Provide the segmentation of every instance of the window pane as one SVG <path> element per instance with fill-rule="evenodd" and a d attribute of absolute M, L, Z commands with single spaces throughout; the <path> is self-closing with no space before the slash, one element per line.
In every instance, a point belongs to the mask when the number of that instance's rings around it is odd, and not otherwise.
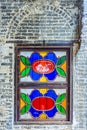
<path fill-rule="evenodd" d="M 40 123 L 47 123 L 49 122 L 51 124 L 50 120 L 54 123 L 67 122 L 71 121 L 71 116 L 72 90 L 72 61 L 71 63 L 72 55 L 72 48 L 71 46 L 63 47 L 50 46 L 40 47 L 31 47 L 24 45 L 26 46 L 17 46 L 16 49 L 16 76 L 15 80 L 16 90 L 16 94 L 15 99 L 16 105 L 15 109 L 16 113 L 15 120 L 19 123 L 23 122 L 24 123 L 38 124 L 38 120 L 39 122 Z"/>
<path fill-rule="evenodd" d="M 20 75 L 20 82 L 66 82 L 67 72 L 67 60 L 66 55 L 67 55 L 65 51 L 48 51 L 50 52 L 46 51 L 21 51 L 20 54 L 20 65 L 19 63 L 20 72 L 19 77 Z"/>
<path fill-rule="evenodd" d="M 26 120 L 37 119 L 41 120 L 43 119 L 45 120 L 50 119 L 67 120 L 67 93 L 66 89 L 46 89 L 48 88 L 41 89 L 43 88 L 39 89 L 32 89 L 24 88 L 20 88 L 20 93 L 19 91 L 20 95 L 19 102 L 20 102 L 19 104 L 20 120 Z"/>

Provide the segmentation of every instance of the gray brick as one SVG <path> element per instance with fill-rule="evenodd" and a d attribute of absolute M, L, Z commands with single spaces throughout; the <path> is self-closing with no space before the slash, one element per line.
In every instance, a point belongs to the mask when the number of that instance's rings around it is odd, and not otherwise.
<path fill-rule="evenodd" d="M 54 0 L 56 1 L 50 0 L 30 0 L 32 1 L 26 0 L 0 0 L 0 11 L 1 11 L 0 15 L 1 21 L 0 28 L 0 130 L 47 130 L 51 129 L 56 130 L 56 129 L 63 130 L 86 130 L 87 128 L 87 93 L 86 95 L 87 89 L 87 0 L 83 0 L 82 7 L 80 10 L 83 15 L 82 20 L 81 41 L 81 45 L 80 49 L 75 57 L 74 56 L 73 63 L 73 123 L 70 125 L 50 125 L 52 126 L 42 125 L 44 126 L 36 125 L 32 126 L 28 125 L 15 125 L 14 122 L 14 88 L 14 59 L 15 52 L 14 49 L 15 43 L 13 42 L 7 43 L 4 41 L 15 41 L 15 40 L 19 41 L 20 44 L 20 40 L 24 41 L 28 41 L 33 45 L 41 45 L 43 44 L 43 40 L 49 40 L 45 42 L 47 43 L 45 44 L 52 44 L 52 40 L 67 40 L 69 41 L 78 39 L 78 5 L 77 0 Z"/>

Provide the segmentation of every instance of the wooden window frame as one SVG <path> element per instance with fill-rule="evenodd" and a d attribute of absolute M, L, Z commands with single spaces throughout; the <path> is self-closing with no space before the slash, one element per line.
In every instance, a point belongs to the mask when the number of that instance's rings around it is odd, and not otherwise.
<path fill-rule="evenodd" d="M 73 104 L 73 77 L 72 79 L 73 75 L 73 68 L 72 70 L 73 66 L 73 44 L 64 45 L 54 46 L 56 45 L 52 46 L 32 46 L 21 44 L 23 45 L 17 45 L 15 49 L 15 77 L 14 81 L 15 83 L 15 99 L 14 108 L 15 108 L 14 115 L 14 120 L 16 124 L 25 124 L 23 125 L 28 124 L 71 124 L 72 122 Z M 42 50 L 44 49 L 49 51 L 50 50 L 54 50 L 67 51 L 68 63 L 68 69 L 67 67 L 68 74 L 67 81 L 69 82 L 65 83 L 36 83 L 38 84 L 32 83 L 28 83 L 24 82 L 20 83 L 19 80 L 18 71 L 19 73 L 19 52 L 22 51 L 27 50 L 25 51 Z M 54 120 L 56 119 L 50 120 L 49 119 L 43 120 L 34 119 L 30 120 L 21 120 L 20 122 L 19 117 L 19 96 L 20 86 L 26 87 L 26 88 L 30 86 L 34 86 L 32 87 L 37 88 L 38 85 L 38 88 L 44 88 L 46 86 L 49 88 L 53 88 L 58 89 L 59 87 L 59 89 L 63 88 L 67 90 L 68 100 L 68 105 L 67 120 Z"/>

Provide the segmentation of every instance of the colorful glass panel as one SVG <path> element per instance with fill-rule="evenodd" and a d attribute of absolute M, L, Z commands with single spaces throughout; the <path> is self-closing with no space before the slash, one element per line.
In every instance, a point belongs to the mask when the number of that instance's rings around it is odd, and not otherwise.
<path fill-rule="evenodd" d="M 41 82 L 66 82 L 67 72 L 67 70 L 66 72 L 67 67 L 66 52 L 58 52 L 54 51 L 48 52 L 42 51 L 44 52 L 26 52 L 22 51 L 24 52 L 20 52 L 20 81 L 23 82 L 36 82 L 34 81 Z"/>
<path fill-rule="evenodd" d="M 67 102 L 67 96 L 66 89 L 60 89 L 62 90 L 58 89 L 25 89 L 21 88 L 20 91 L 20 103 L 19 107 L 20 111 L 20 119 L 38 119 L 36 118 L 41 119 L 54 119 L 52 118 L 57 119 L 66 119 L 66 115 L 67 107 L 66 108 Z"/>
<path fill-rule="evenodd" d="M 46 46 L 42 48 L 43 47 L 36 47 L 22 46 L 18 46 L 16 52 L 17 50 L 16 61 L 16 88 L 16 116 L 15 120 L 18 122 L 29 123 L 38 123 L 38 121 L 42 123 L 52 123 L 50 122 L 52 119 L 52 122 L 56 123 L 61 121 L 64 122 L 70 121 L 71 102 L 72 102 L 70 97 L 71 95 L 71 87 L 72 79 L 70 79 L 72 73 L 71 72 L 71 62 L 72 56 L 71 52 L 70 47 L 52 47 Z"/>

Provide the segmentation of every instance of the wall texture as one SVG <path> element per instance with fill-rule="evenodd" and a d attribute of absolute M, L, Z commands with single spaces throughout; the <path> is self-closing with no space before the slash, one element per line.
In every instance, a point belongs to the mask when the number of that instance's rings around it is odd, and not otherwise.
<path fill-rule="evenodd" d="M 87 31 L 87 0 L 84 0 L 82 4 L 82 11 L 83 9 L 82 16 L 82 20 L 81 41 L 81 46 L 76 56 L 74 56 L 73 63 L 73 123 L 70 125 L 41 125 L 43 126 L 35 125 L 15 125 L 14 122 L 14 87 L 15 89 L 14 82 L 14 67 L 15 59 L 14 61 L 15 53 L 15 49 L 16 44 L 20 44 L 25 43 L 35 45 L 39 44 L 42 45 L 44 40 L 62 40 L 66 42 L 67 41 L 74 41 L 78 40 L 79 36 L 78 34 L 79 30 L 78 28 L 79 24 L 79 14 L 80 10 L 78 10 L 79 4 L 80 3 L 75 0 L 41 0 L 0 0 L 0 55 L 0 130 L 50 130 L 48 129 L 57 130 L 55 129 L 64 130 L 86 130 L 87 128 L 87 93 L 86 95 L 87 87 L 87 66 L 86 68 L 87 62 L 87 37 L 86 39 Z"/>
<path fill-rule="evenodd" d="M 11 40 L 19 40 L 21 39 L 25 41 L 33 40 L 52 40 L 56 39 L 61 40 L 73 40 L 78 39 L 78 28 L 77 30 L 78 22 L 78 8 L 77 3 L 72 1 L 72 0 L 69 1 L 69 0 L 64 1 L 60 0 L 52 1 L 54 0 L 43 0 L 45 1 L 39 0 L 35 0 L 31 2 L 30 2 L 26 0 L 22 0 L 18 1 L 14 0 L 7 0 L 7 2 L 4 0 L 5 1 L 1 1 L 1 35 L 3 40 L 4 36 L 6 41 Z"/>

